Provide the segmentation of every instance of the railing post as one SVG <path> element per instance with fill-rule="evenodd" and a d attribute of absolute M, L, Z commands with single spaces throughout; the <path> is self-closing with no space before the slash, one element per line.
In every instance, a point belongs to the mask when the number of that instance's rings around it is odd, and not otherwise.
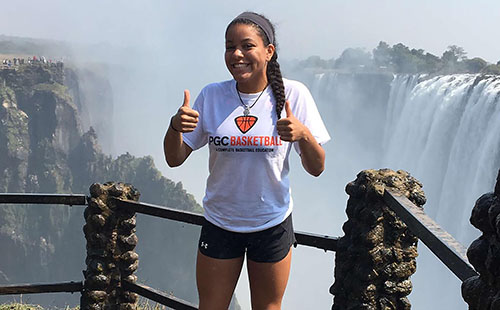
<path fill-rule="evenodd" d="M 138 266 L 138 256 L 134 250 L 137 243 L 135 213 L 122 208 L 116 208 L 113 198 L 133 200 L 137 201 L 140 194 L 135 188 L 127 184 L 110 182 L 103 184 L 93 184 L 90 188 L 91 196 L 84 214 L 86 223 L 83 229 L 87 243 L 86 269 L 83 273 L 85 278 L 80 307 L 83 310 L 135 310 L 137 306 L 138 295 L 124 290 L 121 285 L 121 280 L 127 280 L 131 282 L 136 282 L 137 278 L 134 274 Z"/>
<path fill-rule="evenodd" d="M 335 282 L 329 290 L 334 296 L 333 310 L 357 309 L 372 310 L 393 309 L 402 310 L 410 309 L 411 306 L 406 296 L 410 294 L 412 287 L 409 277 L 416 271 L 417 243 L 417 238 L 409 231 L 407 227 L 385 203 L 382 198 L 386 187 L 399 191 L 420 207 L 426 202 L 421 183 L 404 171 L 394 171 L 387 169 L 380 170 L 366 170 L 359 173 L 356 180 L 347 184 L 346 191 L 350 197 L 348 201 L 346 212 L 349 220 L 342 226 L 345 234 L 339 241 L 335 262 Z"/>
<path fill-rule="evenodd" d="M 464 281 L 462 285 L 462 296 L 469 306 L 469 310 L 493 310 L 500 309 L 500 170 L 494 192 L 482 195 L 476 202 L 472 212 L 470 220 L 471 224 L 482 232 L 482 235 L 471 244 L 467 252 L 467 256 L 469 261 L 480 275 L 472 277 Z"/>

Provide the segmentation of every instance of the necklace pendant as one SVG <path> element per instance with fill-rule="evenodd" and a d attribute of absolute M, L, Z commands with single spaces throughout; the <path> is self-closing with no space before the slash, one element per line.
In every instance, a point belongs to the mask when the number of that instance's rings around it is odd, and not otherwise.
<path fill-rule="evenodd" d="M 236 91 L 241 104 L 244 108 L 243 114 L 245 118 L 246 117 L 250 115 L 250 109 L 255 105 L 262 95 L 266 89 L 267 89 L 268 85 L 262 90 L 255 101 L 250 105 L 246 105 L 243 101 L 241 97 L 239 90 L 238 92 L 238 87 L 236 83 Z M 255 116 L 251 116 L 251 117 L 255 117 L 256 118 Z"/>

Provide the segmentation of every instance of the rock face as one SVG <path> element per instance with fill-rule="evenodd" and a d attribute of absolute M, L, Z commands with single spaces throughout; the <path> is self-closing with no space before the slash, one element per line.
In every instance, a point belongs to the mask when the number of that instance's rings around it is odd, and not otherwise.
<path fill-rule="evenodd" d="M 482 232 L 482 235 L 471 244 L 467 252 L 467 256 L 469 261 L 480 275 L 465 280 L 462 285 L 462 296 L 469 306 L 469 310 L 495 310 L 500 309 L 500 170 L 494 192 L 482 195 L 475 203 L 470 220 L 471 224 Z"/>
<path fill-rule="evenodd" d="M 0 87 L 0 92 L 5 93 L 2 106 L 2 133 L 6 135 L 7 146 L 11 151 L 3 168 L 4 178 L 0 182 L 3 191 L 16 192 L 44 192 L 56 189 L 56 192 L 69 191 L 71 187 L 67 156 L 80 142 L 81 131 L 76 108 L 67 93 L 67 88 L 63 85 L 64 81 L 63 69 L 59 66 L 37 65 L 24 65 L 15 70 L 0 70 L 0 79 L 5 87 Z M 15 166 L 18 173 L 11 178 L 4 171 Z M 16 132 L 14 128 L 17 128 L 23 132 Z"/>
<path fill-rule="evenodd" d="M 27 173 L 29 153 L 29 147 L 28 116 L 21 110 L 17 106 L 15 95 L 14 91 L 10 88 L 6 87 L 5 84 L 0 89 L 0 145 L 6 148 L 0 154 L 0 170 L 2 173 L 0 180 L 0 190 L 5 191 L 19 191 L 24 190 Z M 2 84 L 2 80 L 0 80 L 0 85 Z"/>
<path fill-rule="evenodd" d="M 406 225 L 385 204 L 382 199 L 385 188 L 391 188 L 399 191 L 420 207 L 425 203 L 426 199 L 419 182 L 404 171 L 395 172 L 387 169 L 381 170 L 366 170 L 359 173 L 356 180 L 347 185 L 346 190 L 350 197 L 347 206 L 348 221 L 342 226 L 345 234 L 339 241 L 335 264 L 335 282 L 329 291 L 334 295 L 333 310 L 348 310 L 352 309 L 381 310 L 391 309 L 406 310 L 412 308 L 407 298 L 413 288 L 409 278 L 416 270 L 417 244 L 418 238 L 409 231 Z"/>
<path fill-rule="evenodd" d="M 95 129 L 90 128 L 86 133 L 82 132 L 80 113 L 85 109 L 81 100 L 75 99 L 80 89 L 77 78 L 72 75 L 69 83 L 67 77 L 71 69 L 45 64 L 20 65 L 14 69 L 0 70 L 0 192 L 88 193 L 89 186 L 94 183 L 115 180 L 132 184 L 142 191 L 142 201 L 192 211 L 202 211 L 193 196 L 187 193 L 180 182 L 176 183 L 162 176 L 156 168 L 151 157 L 136 158 L 128 153 L 115 158 L 102 153 Z M 81 280 L 85 254 L 85 240 L 81 229 L 84 225 L 83 208 L 62 206 L 42 206 L 0 205 L 0 248 L 6 253 L 0 261 L 0 284 L 51 282 Z M 173 293 L 177 296 L 196 303 L 196 290 L 194 280 L 194 266 L 198 228 L 147 217 L 138 218 L 139 225 L 138 234 L 157 241 L 140 245 L 137 250 L 146 267 L 137 274 L 151 286 Z M 78 294 L 29 295 L 30 302 L 55 305 L 78 304 Z M 98 112 L 95 105 L 88 113 L 100 113 L 99 119 L 111 118 L 108 107 Z M 156 271 L 167 260 L 170 267 Z M 12 297 L 1 297 L 0 301 L 12 300 Z M 87 95 L 87 100 L 99 96 Z"/>

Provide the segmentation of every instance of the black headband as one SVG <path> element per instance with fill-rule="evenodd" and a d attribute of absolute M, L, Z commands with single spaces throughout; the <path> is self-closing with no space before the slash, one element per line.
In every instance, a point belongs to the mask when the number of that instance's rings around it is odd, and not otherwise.
<path fill-rule="evenodd" d="M 236 17 L 233 21 L 240 19 L 243 19 L 251 21 L 262 29 L 266 35 L 270 43 L 274 45 L 274 36 L 272 28 L 272 26 L 268 20 L 257 14 L 252 12 L 244 12 Z"/>

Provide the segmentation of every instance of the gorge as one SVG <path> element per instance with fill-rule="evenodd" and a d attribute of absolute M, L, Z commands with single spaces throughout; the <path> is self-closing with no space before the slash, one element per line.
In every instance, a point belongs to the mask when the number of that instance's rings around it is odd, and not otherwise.
<path fill-rule="evenodd" d="M 102 152 L 95 128 L 101 132 L 108 130 L 113 105 L 110 86 L 100 74 L 87 68 L 82 72 L 73 67 L 61 64 L 33 63 L 0 69 L 0 192 L 71 193 L 87 193 L 91 183 L 119 180 L 133 184 L 138 187 L 145 201 L 201 213 L 201 209 L 192 195 L 187 193 L 180 182 L 176 183 L 162 176 L 150 156 L 137 158 L 127 153 L 114 158 Z M 50 282 L 80 280 L 85 258 L 85 243 L 82 230 L 84 223 L 83 208 L 63 206 L 42 206 L 3 205 L 0 209 L 0 246 L 5 251 L 0 263 L 0 284 Z M 197 300 L 194 285 L 194 266 L 196 246 L 188 246 L 186 241 L 197 238 L 198 228 L 143 217 L 139 217 L 139 238 L 156 240 L 152 242 L 143 242 L 139 247 L 142 261 L 139 276 L 141 280 L 188 300 Z M 46 294 L 25 296 L 23 301 L 51 306 L 77 305 L 79 301 L 79 294 Z M 2 296 L 2 302 L 13 301 L 12 297 Z M 85 87 L 93 89 L 93 93 L 83 91 Z"/>
<path fill-rule="evenodd" d="M 292 185 L 296 206 L 294 218 L 299 230 L 342 236 L 341 226 L 345 218 L 345 186 L 359 171 L 370 168 L 404 169 L 422 182 L 428 199 L 424 210 L 466 246 L 479 234 L 468 222 L 474 202 L 481 194 L 492 190 L 500 164 L 500 78 L 494 75 L 469 74 L 431 75 L 379 72 L 284 68 L 285 76 L 302 81 L 309 86 L 333 139 L 324 146 L 327 152 L 327 169 L 322 177 L 313 180 L 304 176 L 296 155 L 292 160 Z M 98 140 L 113 143 L 106 135 L 106 130 L 119 131 L 109 120 L 113 112 L 112 93 L 120 92 L 122 98 L 134 90 L 117 89 L 106 83 L 107 78 L 93 72 L 85 73 L 58 68 L 32 67 L 22 72 L 3 71 L 0 80 L 0 146 L 1 190 L 7 192 L 24 191 L 65 192 L 86 193 L 91 183 L 112 180 L 130 182 L 142 191 L 141 201 L 179 207 L 186 210 L 200 210 L 193 196 L 185 191 L 182 184 L 165 179 L 155 167 L 163 160 L 159 157 L 136 157 L 127 153 L 114 158 L 101 151 Z M 68 280 L 80 278 L 83 265 L 82 210 L 56 207 L 21 209 L 10 206 L 1 208 L 1 244 L 9 247 L 21 261 L 12 258 L 1 260 L 0 277 L 3 283 Z M 171 251 L 167 249 L 186 242 L 178 236 L 197 239 L 197 232 L 184 226 L 140 218 L 144 221 L 142 234 L 154 236 L 155 241 L 138 250 L 141 258 L 139 277 L 149 284 L 172 292 L 177 296 L 187 299 L 194 298 L 193 275 L 189 268 L 178 268 L 195 264 L 193 248 Z M 328 308 L 333 300 L 327 289 L 333 282 L 333 255 L 298 247 L 285 305 L 291 309 Z M 414 291 L 409 297 L 415 309 L 467 309 L 460 295 L 460 282 L 420 243 L 417 273 L 413 278 Z M 197 178 L 197 186 L 204 187 L 199 175 L 206 163 L 191 163 L 187 171 Z M 168 261 L 160 274 L 142 267 Z M 138 126 L 137 136 L 122 137 L 130 141 L 145 136 Z M 119 107 L 131 111 L 141 108 L 128 105 Z M 58 272 L 53 271 L 63 263 L 68 268 Z M 41 265 L 43 269 L 29 269 L 33 263 Z M 179 287 L 191 287 L 185 291 L 175 291 Z M 83 93 L 79 88 L 94 89 Z"/>
<path fill-rule="evenodd" d="M 368 168 L 385 168 L 406 170 L 423 183 L 428 201 L 423 209 L 466 247 L 480 234 L 468 221 L 475 201 L 482 193 L 492 192 L 500 165 L 500 77 L 495 75 L 465 74 L 441 75 L 416 74 L 412 75 L 369 72 L 348 73 L 332 70 L 302 70 L 293 72 L 294 78 L 305 81 L 312 91 L 333 138 L 332 142 L 326 145 L 328 169 L 333 174 L 326 179 L 322 179 L 319 192 L 334 191 L 330 196 L 332 200 L 322 207 L 322 216 L 326 216 L 330 222 L 340 222 L 342 207 L 345 203 L 339 190 L 361 170 Z M 412 277 L 414 289 L 410 299 L 415 309 L 467 309 L 466 305 L 460 297 L 460 282 L 420 242 L 416 276 Z M 326 212 L 336 212 L 335 220 L 327 216 Z M 320 220 L 319 227 L 330 225 Z"/>

